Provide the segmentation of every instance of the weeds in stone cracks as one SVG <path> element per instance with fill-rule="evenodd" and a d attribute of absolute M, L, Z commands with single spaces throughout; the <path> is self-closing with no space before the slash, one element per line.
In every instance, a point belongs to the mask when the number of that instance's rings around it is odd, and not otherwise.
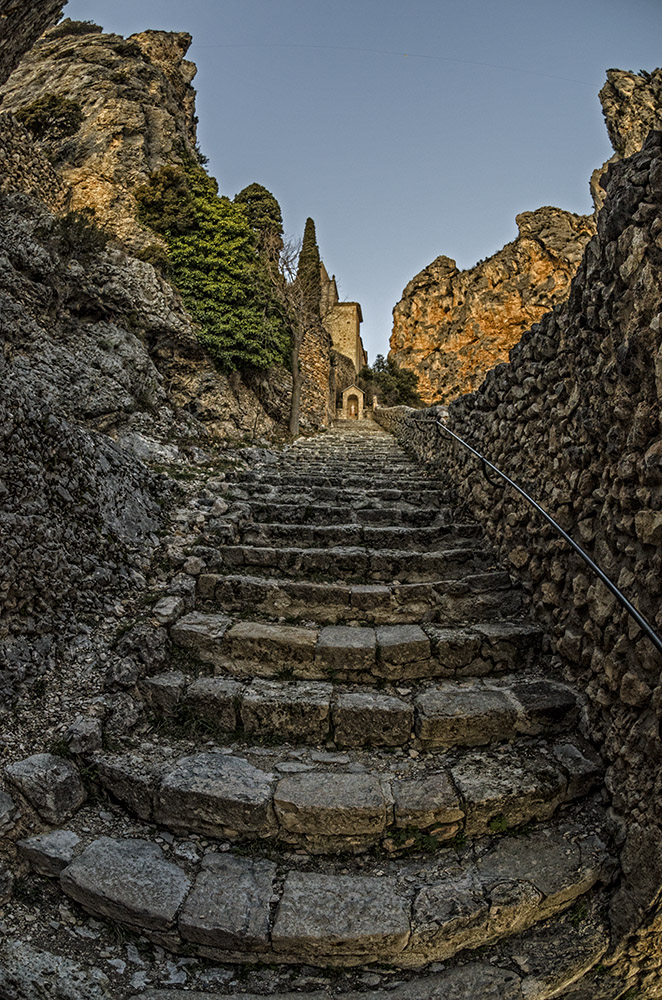
<path fill-rule="evenodd" d="M 383 846 L 388 845 L 389 853 L 397 853 L 397 854 L 422 852 L 431 854 L 453 843 L 453 841 L 445 841 L 418 828 L 406 827 L 394 831 L 382 842 Z"/>
<path fill-rule="evenodd" d="M 576 929 L 587 920 L 589 913 L 588 903 L 584 900 L 579 900 L 568 912 L 568 920 Z"/>
<path fill-rule="evenodd" d="M 493 834 L 500 834 L 508 836 L 529 836 L 533 828 L 533 823 L 527 822 L 514 826 L 510 826 L 506 817 L 502 814 L 496 814 L 488 823 L 489 831 Z"/>
<path fill-rule="evenodd" d="M 625 993 L 621 996 L 620 1000 L 645 1000 L 645 996 L 641 988 L 637 986 L 633 986 Z"/>
<path fill-rule="evenodd" d="M 68 742 L 65 737 L 62 736 L 52 739 L 47 748 L 47 752 L 59 757 L 66 758 L 70 758 L 73 756 Z"/>

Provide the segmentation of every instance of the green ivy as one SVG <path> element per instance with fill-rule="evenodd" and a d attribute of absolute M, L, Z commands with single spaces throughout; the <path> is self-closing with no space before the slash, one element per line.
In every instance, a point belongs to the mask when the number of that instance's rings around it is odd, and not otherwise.
<path fill-rule="evenodd" d="M 147 185 L 137 191 L 140 221 L 164 237 L 167 243 L 170 272 L 188 310 L 199 327 L 199 339 L 221 370 L 264 369 L 285 361 L 289 350 L 289 338 L 283 323 L 273 312 L 258 255 L 256 237 L 243 206 L 219 195 L 216 182 L 191 158 L 181 166 L 166 166 L 154 174 Z"/>

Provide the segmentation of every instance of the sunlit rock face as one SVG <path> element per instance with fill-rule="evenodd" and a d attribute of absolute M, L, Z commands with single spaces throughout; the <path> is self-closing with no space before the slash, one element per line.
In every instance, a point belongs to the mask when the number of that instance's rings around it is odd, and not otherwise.
<path fill-rule="evenodd" d="M 518 237 L 493 256 L 466 271 L 459 270 L 452 259 L 441 255 L 408 283 L 395 309 L 390 355 L 401 366 L 415 371 L 419 378 L 419 390 L 426 403 L 444 403 L 477 387 L 489 369 L 508 359 L 508 352 L 519 340 L 523 332 L 558 303 L 566 299 L 585 246 L 595 231 L 592 217 L 572 214 L 550 206 L 517 215 Z"/>
<path fill-rule="evenodd" d="M 84 119 L 75 134 L 44 138 L 42 146 L 62 179 L 72 188 L 72 208 L 93 207 L 97 221 L 108 226 L 134 250 L 156 242 L 155 237 L 137 224 L 134 190 L 148 181 L 150 174 L 166 164 L 180 163 L 183 157 L 195 155 L 195 91 L 191 85 L 197 67 L 184 57 L 193 39 L 185 32 L 145 31 L 126 40 L 119 35 L 97 32 L 59 35 L 61 27 L 46 33 L 13 73 L 3 89 L 3 110 L 16 112 L 51 94 L 78 103 Z"/>
<path fill-rule="evenodd" d="M 604 204 L 605 192 L 600 182 L 609 164 L 632 155 L 641 149 L 649 132 L 662 129 L 662 69 L 656 69 L 649 73 L 643 71 L 639 74 L 610 68 L 607 72 L 607 80 L 599 94 L 609 138 L 615 151 L 613 156 L 601 167 L 595 170 L 591 178 L 591 191 L 597 212 Z"/>

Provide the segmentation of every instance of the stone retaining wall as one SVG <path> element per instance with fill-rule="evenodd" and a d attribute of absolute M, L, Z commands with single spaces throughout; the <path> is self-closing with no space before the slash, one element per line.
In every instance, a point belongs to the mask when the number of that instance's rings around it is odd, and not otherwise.
<path fill-rule="evenodd" d="M 528 490 L 575 537 L 662 633 L 662 550 L 662 132 L 651 132 L 642 150 L 608 169 L 606 203 L 598 218 L 598 234 L 588 245 L 568 300 L 533 326 L 510 352 L 510 363 L 494 367 L 478 390 L 451 403 L 447 425 Z M 659 961 L 659 945 L 650 943 L 662 882 L 662 740 L 662 660 L 651 644 L 572 552 L 512 490 L 487 484 L 477 460 L 440 432 L 417 422 L 423 417 L 440 413 L 435 407 L 421 412 L 402 407 L 377 410 L 376 419 L 423 459 L 446 469 L 494 542 L 505 564 L 527 586 L 567 675 L 586 694 L 588 731 L 607 759 L 607 787 L 612 797 L 614 834 L 621 849 L 622 880 L 612 899 L 611 920 L 615 941 L 622 942 L 635 930 L 649 939 L 631 947 L 627 961 L 634 966 Z"/>

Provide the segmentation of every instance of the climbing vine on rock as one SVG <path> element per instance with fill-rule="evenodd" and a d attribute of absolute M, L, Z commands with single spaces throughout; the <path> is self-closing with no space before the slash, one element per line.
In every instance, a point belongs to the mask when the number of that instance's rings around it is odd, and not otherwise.
<path fill-rule="evenodd" d="M 284 325 L 273 310 L 260 264 L 256 234 L 250 223 L 244 206 L 218 194 L 216 181 L 191 159 L 180 166 L 166 166 L 154 174 L 147 185 L 138 190 L 139 220 L 161 235 L 167 243 L 171 277 L 193 318 L 199 326 L 199 339 L 221 370 L 265 369 L 288 359 L 289 336 Z"/>

